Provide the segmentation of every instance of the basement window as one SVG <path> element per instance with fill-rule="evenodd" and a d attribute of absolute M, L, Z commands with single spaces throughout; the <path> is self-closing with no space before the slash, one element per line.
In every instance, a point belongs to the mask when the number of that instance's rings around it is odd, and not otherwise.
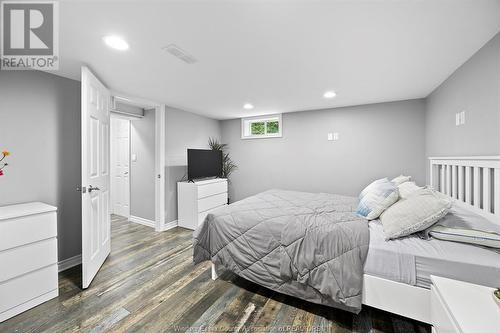
<path fill-rule="evenodd" d="M 269 115 L 253 117 L 241 118 L 241 138 L 244 139 L 265 138 L 282 137 L 282 118 L 281 114 L 277 114 L 273 115 Z"/>

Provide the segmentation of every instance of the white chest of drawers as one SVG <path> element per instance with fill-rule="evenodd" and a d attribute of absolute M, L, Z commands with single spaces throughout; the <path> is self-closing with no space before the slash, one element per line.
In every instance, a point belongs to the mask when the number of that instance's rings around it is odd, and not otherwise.
<path fill-rule="evenodd" d="M 228 198 L 228 190 L 227 179 L 213 179 L 195 182 L 178 182 L 178 226 L 194 230 L 205 218 L 209 212 L 215 209 L 227 204 Z"/>
<path fill-rule="evenodd" d="M 57 213 L 56 207 L 38 202 L 0 207 L 0 322 L 1 322 L 48 300 L 58 296 Z"/>

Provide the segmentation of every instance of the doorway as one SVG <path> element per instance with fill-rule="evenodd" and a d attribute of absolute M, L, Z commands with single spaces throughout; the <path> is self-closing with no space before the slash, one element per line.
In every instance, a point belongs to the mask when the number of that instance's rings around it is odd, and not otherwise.
<path fill-rule="evenodd" d="M 155 184 L 156 180 L 155 165 L 155 109 L 148 109 L 146 105 L 133 105 L 117 100 L 111 112 L 111 154 L 110 158 L 111 166 L 111 213 L 123 218 L 130 222 L 137 223 L 150 227 L 155 228 Z"/>
<path fill-rule="evenodd" d="M 130 218 L 130 147 L 130 120 L 124 117 L 111 114 L 111 154 L 110 158 L 111 168 L 111 213 L 117 215 L 124 217 L 128 219 Z"/>

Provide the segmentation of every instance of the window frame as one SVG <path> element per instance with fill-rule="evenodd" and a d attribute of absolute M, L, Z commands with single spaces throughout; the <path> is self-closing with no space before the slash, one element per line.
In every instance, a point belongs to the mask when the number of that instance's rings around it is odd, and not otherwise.
<path fill-rule="evenodd" d="M 241 139 L 255 139 L 276 138 L 281 138 L 282 136 L 283 129 L 282 114 L 267 114 L 269 115 L 254 116 L 241 118 Z M 251 124 L 258 122 L 265 122 L 265 129 L 266 133 L 261 135 L 245 135 L 246 128 Z M 272 134 L 267 133 L 267 123 L 271 121 L 278 121 L 278 133 L 270 133 Z"/>

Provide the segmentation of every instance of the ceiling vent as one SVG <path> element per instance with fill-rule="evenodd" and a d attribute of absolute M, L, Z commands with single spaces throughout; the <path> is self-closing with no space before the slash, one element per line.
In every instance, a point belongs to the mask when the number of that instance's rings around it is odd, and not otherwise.
<path fill-rule="evenodd" d="M 197 62 L 197 59 L 183 50 L 175 44 L 171 44 L 167 46 L 162 49 L 183 61 L 188 64 L 193 64 Z"/>

